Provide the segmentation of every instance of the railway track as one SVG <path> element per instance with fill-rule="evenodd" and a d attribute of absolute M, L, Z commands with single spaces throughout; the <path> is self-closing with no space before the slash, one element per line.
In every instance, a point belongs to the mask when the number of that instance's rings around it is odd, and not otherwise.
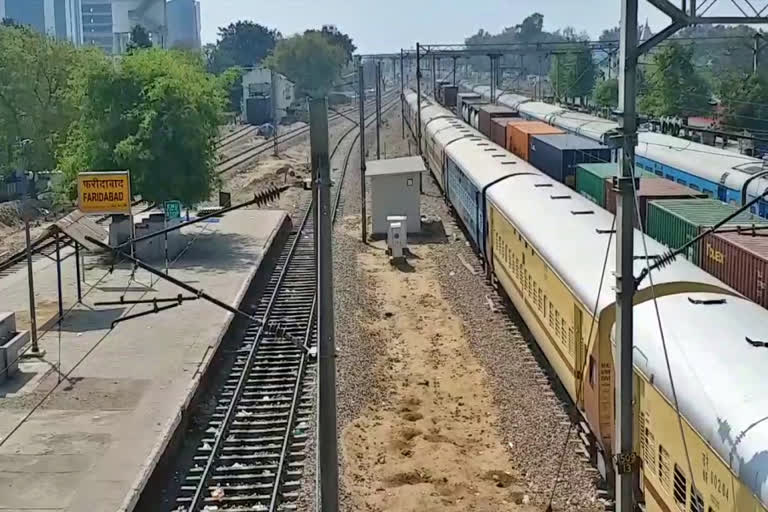
<path fill-rule="evenodd" d="M 316 347 L 316 270 L 314 248 L 313 206 L 307 193 L 301 222 L 288 238 L 256 310 L 256 316 L 261 322 L 248 328 L 236 353 L 235 360 L 216 401 L 215 409 L 207 424 L 206 434 L 196 448 L 192 467 L 185 475 L 174 504 L 174 511 L 222 510 L 244 512 L 297 510 L 293 503 L 300 489 L 312 402 L 315 375 L 314 354 Z M 351 136 L 358 128 L 353 125 L 337 141 L 330 156 L 331 160 L 344 148 L 346 152 L 343 165 L 334 178 L 337 188 L 333 210 L 335 220 L 343 179 L 359 135 Z M 279 325 L 291 340 L 265 331 L 262 325 Z M 375 122 L 375 114 L 366 118 L 366 127 Z M 385 112 L 394 106 L 394 101 L 382 108 Z"/>
<path fill-rule="evenodd" d="M 260 155 L 269 151 L 274 147 L 275 141 L 271 139 L 252 147 L 238 153 L 219 162 L 216 168 L 216 174 L 220 175 Z M 277 139 L 277 144 L 283 144 L 308 134 L 309 132 L 309 125 L 300 127 L 279 135 Z M 355 107 L 339 113 L 334 113 L 329 116 L 329 122 L 341 119 L 349 119 L 359 110 Z M 385 98 L 390 99 L 396 93 L 393 91 L 382 98 L 383 103 Z M 371 107 L 376 103 L 372 100 L 366 103 L 366 109 Z"/>

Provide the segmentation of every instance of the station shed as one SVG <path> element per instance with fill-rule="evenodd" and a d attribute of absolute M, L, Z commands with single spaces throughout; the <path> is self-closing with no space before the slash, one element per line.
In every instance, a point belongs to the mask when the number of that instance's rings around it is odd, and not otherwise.
<path fill-rule="evenodd" d="M 412 156 L 381 160 L 370 161 L 366 163 L 366 176 L 370 181 L 371 213 L 372 235 L 385 235 L 388 231 L 387 216 L 406 216 L 407 233 L 421 233 L 420 194 L 420 188 L 421 174 L 427 170 L 421 157 Z"/>

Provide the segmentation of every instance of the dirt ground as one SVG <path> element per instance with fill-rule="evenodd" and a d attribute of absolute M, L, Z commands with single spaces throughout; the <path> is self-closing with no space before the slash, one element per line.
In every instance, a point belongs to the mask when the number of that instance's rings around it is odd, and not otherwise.
<path fill-rule="evenodd" d="M 367 326 L 372 341 L 385 344 L 387 357 L 371 370 L 378 381 L 388 383 L 384 401 L 366 409 L 363 415 L 347 426 L 342 434 L 346 486 L 356 503 L 353 509 L 364 511 L 534 511 L 522 479 L 515 471 L 496 426 L 498 421 L 484 370 L 472 354 L 459 319 L 451 309 L 437 280 L 428 245 L 412 245 L 413 255 L 406 266 L 392 266 L 381 242 L 360 253 L 358 263 L 370 280 L 367 288 L 380 305 L 379 314 Z M 352 231 L 357 228 L 356 218 L 344 219 Z"/>

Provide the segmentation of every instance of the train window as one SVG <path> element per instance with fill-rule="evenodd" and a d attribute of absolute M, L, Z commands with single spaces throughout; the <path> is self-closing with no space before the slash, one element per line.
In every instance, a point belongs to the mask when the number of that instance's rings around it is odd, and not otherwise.
<path fill-rule="evenodd" d="M 591 386 L 595 388 L 596 382 L 596 366 L 594 356 L 590 355 L 589 364 L 589 381 Z"/>
<path fill-rule="evenodd" d="M 683 511 L 687 501 L 687 486 L 686 477 L 677 465 L 675 463 L 674 470 L 673 495 L 676 503 L 677 503 Z"/>
<path fill-rule="evenodd" d="M 679 179 L 676 180 L 677 183 L 682 185 L 686 185 L 686 184 L 685 180 Z"/>
<path fill-rule="evenodd" d="M 702 497 L 695 487 L 691 486 L 691 493 L 690 512 L 704 512 L 704 502 Z"/>
<path fill-rule="evenodd" d="M 670 477 L 669 454 L 663 446 L 659 445 L 658 456 L 658 469 L 659 479 L 664 487 L 669 491 Z"/>
<path fill-rule="evenodd" d="M 654 170 L 654 174 L 658 176 L 663 177 L 663 172 L 661 171 L 656 170 L 655 172 Z"/>
<path fill-rule="evenodd" d="M 669 180 L 674 181 L 674 177 L 671 175 L 667 174 L 666 173 L 665 178 Z"/>
<path fill-rule="evenodd" d="M 692 183 L 688 185 L 690 188 L 696 191 L 700 191 L 702 189 L 697 185 Z"/>

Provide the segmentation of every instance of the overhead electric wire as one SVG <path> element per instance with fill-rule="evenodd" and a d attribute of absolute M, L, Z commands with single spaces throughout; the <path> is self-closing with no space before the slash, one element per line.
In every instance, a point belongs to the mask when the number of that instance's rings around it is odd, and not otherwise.
<path fill-rule="evenodd" d="M 669 358 L 668 349 L 655 288 L 651 273 L 651 268 L 645 233 L 641 228 L 641 237 L 644 253 L 647 272 L 651 294 L 663 349 L 667 372 L 670 383 L 677 420 L 688 467 L 688 471 L 691 481 L 692 488 L 695 488 L 695 482 L 688 445 L 685 435 L 682 416 L 680 409 L 676 388 Z M 640 207 L 635 179 L 632 179 L 634 206 L 636 218 L 640 220 Z M 634 316 L 634 305 L 632 313 Z M 633 162 L 633 171 L 635 166 Z"/>

